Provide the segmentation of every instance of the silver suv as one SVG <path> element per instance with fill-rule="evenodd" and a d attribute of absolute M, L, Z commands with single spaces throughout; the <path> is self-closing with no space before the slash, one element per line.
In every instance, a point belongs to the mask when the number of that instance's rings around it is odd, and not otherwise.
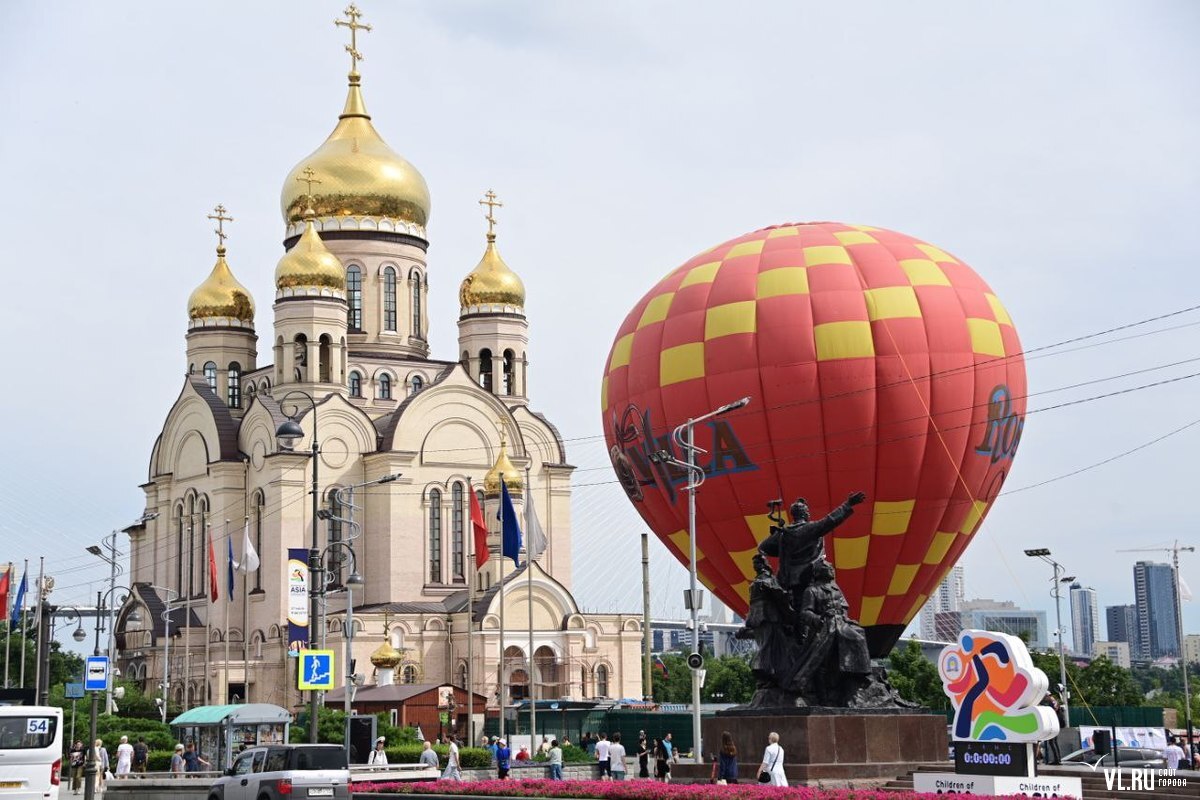
<path fill-rule="evenodd" d="M 214 783 L 207 800 L 305 800 L 309 798 L 322 798 L 326 800 L 349 800 L 349 787 L 350 775 L 344 748 L 339 745 L 321 745 L 296 744 L 253 747 L 240 753 L 227 773 Z"/>

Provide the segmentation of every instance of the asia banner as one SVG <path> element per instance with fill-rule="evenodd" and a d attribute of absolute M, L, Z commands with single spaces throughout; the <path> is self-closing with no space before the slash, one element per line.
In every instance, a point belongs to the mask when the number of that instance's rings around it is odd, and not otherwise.
<path fill-rule="evenodd" d="M 300 649 L 307 645 L 309 618 L 309 585 L 308 550 L 304 548 L 289 548 L 285 590 L 287 594 L 288 652 L 289 657 L 298 657 Z"/>

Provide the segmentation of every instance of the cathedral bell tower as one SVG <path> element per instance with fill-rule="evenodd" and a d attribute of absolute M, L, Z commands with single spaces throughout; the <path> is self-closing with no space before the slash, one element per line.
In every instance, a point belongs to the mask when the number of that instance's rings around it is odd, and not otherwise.
<path fill-rule="evenodd" d="M 217 260 L 209 276 L 190 295 L 188 305 L 187 361 L 189 374 L 204 374 L 212 390 L 230 409 L 239 410 L 244 406 L 241 390 L 241 375 L 256 368 L 257 338 L 254 328 L 254 304 L 248 290 L 236 280 L 226 260 L 224 223 L 233 221 L 223 205 L 218 205 L 208 217 L 217 222 Z"/>
<path fill-rule="evenodd" d="M 334 392 L 345 392 L 347 313 L 345 270 L 340 260 L 326 248 L 313 223 L 313 212 L 311 204 L 307 209 L 303 231 L 292 247 L 279 261 L 276 269 L 275 334 L 275 386 L 288 389 L 302 389 L 317 397 Z M 297 179 L 311 186 L 321 181 L 310 167 Z"/>
<path fill-rule="evenodd" d="M 494 208 L 503 206 L 490 189 L 480 204 L 488 207 L 486 218 L 488 222 L 487 243 L 482 259 L 463 281 L 460 288 L 459 348 L 461 362 L 472 378 L 481 386 L 511 405 L 527 403 L 527 368 L 528 324 L 525 314 L 525 288 L 519 276 L 509 268 L 499 254 L 496 244 Z"/>

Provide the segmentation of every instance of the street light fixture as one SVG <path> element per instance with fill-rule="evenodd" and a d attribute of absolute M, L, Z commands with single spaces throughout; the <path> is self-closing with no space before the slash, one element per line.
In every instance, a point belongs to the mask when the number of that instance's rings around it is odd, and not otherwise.
<path fill-rule="evenodd" d="M 1060 666 L 1060 697 L 1064 718 L 1070 726 L 1069 705 L 1069 697 L 1070 693 L 1067 687 L 1067 676 L 1065 662 L 1064 636 L 1061 621 L 1061 587 L 1064 582 L 1075 581 L 1075 576 L 1062 576 L 1066 569 L 1051 557 L 1051 551 L 1046 548 L 1025 549 L 1026 556 L 1040 559 L 1052 565 L 1053 570 L 1052 591 L 1056 607 L 1056 625 Z"/>
<path fill-rule="evenodd" d="M 279 401 L 281 410 L 288 418 L 277 427 L 276 436 L 280 449 L 286 452 L 294 452 L 294 446 L 305 434 L 296 417 L 299 413 L 299 406 L 293 403 L 293 413 L 288 415 L 283 406 L 291 399 L 301 397 L 308 401 L 312 410 L 312 439 L 311 443 L 312 475 L 311 545 L 308 556 L 309 578 L 309 613 L 307 633 L 309 649 L 315 649 L 318 643 L 316 627 L 319 609 L 318 604 L 320 595 L 323 591 L 322 573 L 319 546 L 319 460 L 320 450 L 317 432 L 317 404 L 312 395 L 300 390 L 293 390 L 286 393 Z M 318 692 L 314 690 L 310 692 L 309 713 L 309 743 L 318 743 Z"/>
<path fill-rule="evenodd" d="M 700 701 L 700 675 L 704 664 L 700 652 L 700 630 L 698 614 L 702 600 L 697 588 L 696 515 L 696 494 L 705 478 L 704 470 L 696 464 L 697 455 L 708 451 L 695 446 L 694 429 L 696 424 L 745 407 L 752 399 L 747 396 L 698 417 L 691 418 L 674 429 L 671 436 L 672 440 L 686 455 L 686 461 L 675 458 L 668 450 L 661 450 L 651 455 L 651 460 L 657 463 L 667 463 L 687 470 L 688 480 L 685 490 L 688 494 L 689 570 L 689 588 L 685 598 L 690 611 L 693 649 L 687 660 L 692 679 L 692 712 L 694 755 L 696 763 L 702 763 L 703 755 L 701 732 Z"/>
<path fill-rule="evenodd" d="M 162 693 L 160 710 L 163 723 L 165 724 L 168 715 L 169 693 L 169 654 L 171 614 L 171 604 L 181 598 L 180 593 L 170 588 L 151 584 L 149 588 L 166 593 L 165 609 L 162 615 L 165 624 L 163 658 L 163 672 Z"/>

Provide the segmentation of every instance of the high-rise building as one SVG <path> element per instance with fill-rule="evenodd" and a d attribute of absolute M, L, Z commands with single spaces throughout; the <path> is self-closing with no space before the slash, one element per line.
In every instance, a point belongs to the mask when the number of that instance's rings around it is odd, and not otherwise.
<path fill-rule="evenodd" d="M 938 615 L 939 623 L 943 624 L 948 621 L 945 617 L 956 617 L 960 622 L 961 630 L 970 628 L 1005 633 L 1022 637 L 1030 648 L 1043 649 L 1050 646 L 1046 611 L 1019 609 L 1013 601 L 997 601 L 990 599 L 975 599 L 963 602 L 961 611 L 956 615 Z"/>
<path fill-rule="evenodd" d="M 947 574 L 924 605 L 920 613 L 919 629 L 921 638 L 928 640 L 943 641 L 952 641 L 959 631 L 956 629 L 946 634 L 946 625 L 938 625 L 937 615 L 960 611 L 965 600 L 965 579 L 964 570 L 961 565 L 955 565 Z"/>
<path fill-rule="evenodd" d="M 1106 607 L 1107 641 L 1116 642 L 1126 642 L 1130 644 L 1131 650 L 1135 650 L 1138 637 L 1136 606 L 1129 604 Z"/>
<path fill-rule="evenodd" d="M 1070 586 L 1070 600 L 1073 641 L 1072 651 L 1078 655 L 1091 656 L 1094 642 L 1099 638 L 1099 616 L 1096 590 L 1090 587 L 1083 587 L 1077 582 Z"/>
<path fill-rule="evenodd" d="M 1170 565 L 1140 560 L 1134 567 L 1135 595 L 1138 628 L 1137 649 L 1140 658 L 1156 659 L 1165 656 L 1180 657 L 1180 639 L 1178 627 L 1178 600 L 1173 571 Z"/>

